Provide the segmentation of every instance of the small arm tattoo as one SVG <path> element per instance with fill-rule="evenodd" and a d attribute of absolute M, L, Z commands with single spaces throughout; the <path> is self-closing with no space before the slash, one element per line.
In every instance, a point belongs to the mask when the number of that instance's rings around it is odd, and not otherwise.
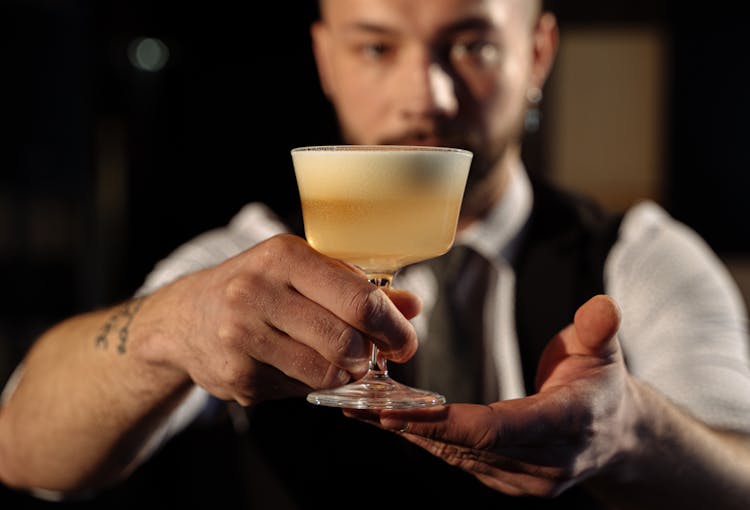
<path fill-rule="evenodd" d="M 96 338 L 95 347 L 105 349 L 109 348 L 109 341 L 110 335 L 115 328 L 119 327 L 117 335 L 118 339 L 117 350 L 119 354 L 125 354 L 126 350 L 126 346 L 129 336 L 130 325 L 141 306 L 144 298 L 138 297 L 125 303 L 112 314 L 103 325 Z"/>

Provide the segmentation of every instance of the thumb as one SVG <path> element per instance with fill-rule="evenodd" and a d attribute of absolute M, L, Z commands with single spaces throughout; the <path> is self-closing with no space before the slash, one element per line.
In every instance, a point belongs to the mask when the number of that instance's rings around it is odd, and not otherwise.
<path fill-rule="evenodd" d="M 420 298 L 412 293 L 407 291 L 391 287 L 383 289 L 394 304 L 407 319 L 411 319 L 420 313 L 422 308 L 422 302 Z"/>
<path fill-rule="evenodd" d="M 611 341 L 619 328 L 621 320 L 621 313 L 619 307 L 613 299 L 605 295 L 596 295 L 583 304 L 576 312 L 574 318 L 574 327 L 581 352 L 594 355 L 604 355 L 611 354 L 617 348 L 615 343 Z"/>
<path fill-rule="evenodd" d="M 558 369 L 566 365 L 568 370 L 572 370 L 569 361 L 575 359 L 580 361 L 587 357 L 612 358 L 619 350 L 619 345 L 615 338 L 620 322 L 620 311 L 614 300 L 605 295 L 596 295 L 579 307 L 574 316 L 574 321 L 558 333 L 546 346 L 540 358 L 535 379 L 536 387 L 540 390 L 551 383 L 558 386 L 563 381 L 570 381 L 572 377 L 570 372 Z"/>

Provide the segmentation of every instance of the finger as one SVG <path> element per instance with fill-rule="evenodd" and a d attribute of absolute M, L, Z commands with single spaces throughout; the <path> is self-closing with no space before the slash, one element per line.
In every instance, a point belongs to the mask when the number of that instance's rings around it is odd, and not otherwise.
<path fill-rule="evenodd" d="M 486 446 L 485 440 L 487 436 L 487 431 L 495 430 L 495 421 L 491 409 L 487 406 L 468 404 L 453 404 L 432 408 L 408 410 L 383 410 L 380 415 L 380 423 L 382 427 L 394 431 L 403 431 L 430 439 L 471 448 Z"/>
<path fill-rule="evenodd" d="M 417 351 L 417 336 L 412 325 L 382 290 L 371 284 L 349 266 L 337 260 L 323 256 L 308 246 L 303 240 L 299 240 L 293 248 L 291 265 L 299 269 L 288 273 L 289 284 L 304 296 L 313 300 L 368 336 L 388 358 L 398 362 L 405 362 Z M 397 299 L 405 306 L 406 302 L 405 293 L 397 294 Z"/>
<path fill-rule="evenodd" d="M 365 373 L 370 353 L 370 342 L 362 333 L 318 303 L 302 295 L 287 283 L 280 273 L 289 269 L 267 261 L 257 261 L 253 264 L 263 263 L 266 270 L 245 273 L 238 269 L 222 291 L 225 306 L 211 312 L 219 324 L 219 344 L 224 345 L 230 360 L 233 350 L 238 350 L 257 360 L 274 366 L 315 388 L 327 387 L 347 379 L 348 375 L 332 370 L 331 365 L 357 375 Z M 283 246 L 270 250 L 281 258 L 285 252 Z M 299 241 L 289 235 L 284 244 L 298 245 Z M 341 266 L 348 273 L 354 272 L 347 267 Z"/>
<path fill-rule="evenodd" d="M 255 331 L 250 334 L 249 339 L 243 349 L 246 355 L 261 363 L 275 367 L 288 377 L 299 381 L 312 388 L 326 388 L 340 386 L 352 378 L 350 372 L 332 363 L 314 349 L 292 338 L 283 332 L 274 328 L 266 326 L 263 331 Z M 247 385 L 260 385 L 256 374 L 246 370 L 243 360 L 236 360 L 229 362 L 224 370 L 226 379 L 230 382 L 234 380 Z"/>
<path fill-rule="evenodd" d="M 280 340 L 274 348 L 263 354 L 258 355 L 256 359 L 277 368 L 287 376 L 303 383 L 310 388 L 318 389 L 338 387 L 350 381 L 353 376 L 359 376 L 362 372 L 354 372 L 343 369 L 329 362 L 313 349 L 299 343 L 285 335 L 280 335 Z"/>
<path fill-rule="evenodd" d="M 544 466 L 566 472 L 574 473 L 570 465 L 572 460 L 581 452 L 580 444 L 573 442 L 562 442 L 560 443 L 552 443 L 544 445 L 508 446 L 495 449 L 494 452 L 505 457 L 515 459 L 526 464 Z"/>
<path fill-rule="evenodd" d="M 573 412 L 564 405 L 570 398 L 563 389 L 542 395 L 538 394 L 524 398 L 494 403 L 488 406 L 472 404 L 452 404 L 428 413 L 423 410 L 385 410 L 381 412 L 381 426 L 394 431 L 403 431 L 441 442 L 477 449 L 495 449 L 509 446 L 549 444 L 575 438 L 586 418 Z"/>
<path fill-rule="evenodd" d="M 379 414 L 376 410 L 366 409 L 356 409 L 353 408 L 349 409 L 342 409 L 344 415 L 350 418 L 354 418 L 358 420 L 363 421 L 380 427 L 380 418 Z"/>
<path fill-rule="evenodd" d="M 568 354 L 564 338 L 572 336 L 573 325 L 569 325 L 553 338 L 545 347 L 539 360 L 535 377 L 535 388 L 539 391 L 543 386 L 560 362 L 566 358 Z"/>
<path fill-rule="evenodd" d="M 619 308 L 613 299 L 605 295 L 598 295 L 591 298 L 577 310 L 574 319 L 576 338 L 582 354 L 587 354 L 605 356 L 614 352 L 617 346 L 612 341 L 620 325 L 621 315 Z"/>
<path fill-rule="evenodd" d="M 555 496 L 571 483 L 571 478 L 566 469 L 552 466 L 526 462 L 517 458 L 488 451 L 469 448 L 446 444 L 409 433 L 404 433 L 403 437 L 452 465 L 471 473 L 491 488 L 510 495 L 533 495 L 546 497 Z"/>
<path fill-rule="evenodd" d="M 191 371 L 190 375 L 194 382 L 219 399 L 227 401 L 235 401 L 244 406 L 250 406 L 264 400 L 275 398 L 282 398 L 305 395 L 310 391 L 310 387 L 300 381 L 290 377 L 275 367 L 253 360 L 250 364 L 234 351 L 229 361 L 221 364 L 221 370 L 211 370 L 209 366 L 210 360 L 205 360 L 200 370 L 196 372 Z"/>
<path fill-rule="evenodd" d="M 535 465 L 527 465 L 527 472 L 521 471 L 517 472 L 498 469 L 493 469 L 487 473 L 478 473 L 474 475 L 486 485 L 499 491 L 514 496 L 534 496 L 548 499 L 556 497 L 574 484 L 575 480 L 565 478 L 564 474 L 560 474 L 557 470 Z"/>
<path fill-rule="evenodd" d="M 256 368 L 256 372 L 255 379 L 261 383 L 244 388 L 244 392 L 241 393 L 234 398 L 240 405 L 247 406 L 253 405 L 265 400 L 293 397 L 300 397 L 305 395 L 310 392 L 311 387 L 301 382 L 290 377 L 286 374 L 272 366 L 264 364 L 259 364 Z"/>
<path fill-rule="evenodd" d="M 543 351 L 539 361 L 535 378 L 535 386 L 540 391 L 552 375 L 563 363 L 570 362 L 571 356 L 578 356 L 577 369 L 583 369 L 584 358 L 593 356 L 601 360 L 610 361 L 619 351 L 619 347 L 616 341 L 615 336 L 620 324 L 620 312 L 615 302 L 607 296 L 599 295 L 593 297 L 579 308 L 574 317 L 574 322 L 567 326 L 551 339 Z M 572 370 L 573 365 L 567 367 Z"/>
<path fill-rule="evenodd" d="M 408 319 L 411 319 L 420 313 L 422 309 L 422 302 L 420 298 L 410 292 L 401 289 L 391 288 L 382 289 L 383 290 L 401 313 Z"/>
<path fill-rule="evenodd" d="M 323 307 L 303 296 L 293 289 L 285 289 L 283 293 L 270 301 L 264 310 L 265 316 L 271 325 L 291 338 L 313 349 L 326 361 L 355 375 L 362 375 L 367 369 L 372 344 L 361 332 Z"/>

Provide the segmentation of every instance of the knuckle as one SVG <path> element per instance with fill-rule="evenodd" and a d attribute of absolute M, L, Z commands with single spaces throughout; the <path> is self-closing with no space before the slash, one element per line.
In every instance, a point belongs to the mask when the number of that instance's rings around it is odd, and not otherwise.
<path fill-rule="evenodd" d="M 226 300 L 230 303 L 241 303 L 246 301 L 250 293 L 250 286 L 247 277 L 243 276 L 233 276 L 225 285 L 223 294 Z"/>
<path fill-rule="evenodd" d="M 228 308 L 222 311 L 216 325 L 215 334 L 218 345 L 221 349 L 235 355 L 243 356 L 249 354 L 262 357 L 269 352 L 273 347 L 275 339 L 272 327 L 262 318 L 257 317 L 251 318 L 248 313 L 241 310 Z"/>
<path fill-rule="evenodd" d="M 235 389 L 243 389 L 249 387 L 251 384 L 252 376 L 247 367 L 232 361 L 225 361 L 220 371 L 219 377 L 224 386 Z"/>
<path fill-rule="evenodd" d="M 275 343 L 274 339 L 269 332 L 263 332 L 257 331 L 248 335 L 248 347 L 253 354 L 261 359 L 265 359 L 270 352 L 274 349 Z"/>
<path fill-rule="evenodd" d="M 346 383 L 350 378 L 347 372 L 318 354 L 307 350 L 301 350 L 292 354 L 293 358 L 287 369 L 281 371 L 287 376 L 295 379 L 301 383 L 313 388 L 332 388 Z"/>
<path fill-rule="evenodd" d="M 251 367 L 237 364 L 228 364 L 221 374 L 222 384 L 226 389 L 225 392 L 232 396 L 227 400 L 234 400 L 243 406 L 249 406 L 261 400 L 259 394 L 256 373 Z"/>
<path fill-rule="evenodd" d="M 297 257 L 303 244 L 306 246 L 306 243 L 299 243 L 300 239 L 291 234 L 279 234 L 269 238 L 257 245 L 253 252 L 259 266 L 267 270 L 274 268 L 279 266 L 280 261 L 288 261 L 288 257 Z"/>
<path fill-rule="evenodd" d="M 257 302 L 256 296 L 260 295 L 259 289 L 262 289 L 264 285 L 263 281 L 264 275 L 258 272 L 244 272 L 241 274 L 233 275 L 226 283 L 223 290 L 223 296 L 229 306 L 232 307 L 243 305 L 252 304 Z"/>
<path fill-rule="evenodd" d="M 404 362 L 413 356 L 418 347 L 418 341 L 413 325 L 401 316 L 386 294 L 374 285 L 368 283 L 365 287 L 360 288 L 349 298 L 348 309 L 353 312 L 352 323 L 366 335 L 376 342 L 382 353 L 397 362 Z"/>
<path fill-rule="evenodd" d="M 332 344 L 333 350 L 334 362 L 339 363 L 343 363 L 349 361 L 353 353 L 364 352 L 362 345 L 366 341 L 359 331 L 345 324 L 339 332 Z"/>
<path fill-rule="evenodd" d="M 351 296 L 350 303 L 350 308 L 354 314 L 354 320 L 368 326 L 377 326 L 387 314 L 387 309 L 385 300 L 378 288 L 368 284 L 368 286 L 363 286 Z"/>
<path fill-rule="evenodd" d="M 268 347 L 273 341 L 269 336 L 270 332 L 256 323 L 245 323 L 235 316 L 231 316 L 220 320 L 217 326 L 216 333 L 217 344 L 216 347 L 219 352 L 226 352 L 227 354 L 241 359 L 251 353 L 256 356 L 267 351 Z"/>
<path fill-rule="evenodd" d="M 231 347 L 239 344 L 246 334 L 245 329 L 235 322 L 231 321 L 223 321 L 218 327 L 216 335 L 221 346 Z"/>

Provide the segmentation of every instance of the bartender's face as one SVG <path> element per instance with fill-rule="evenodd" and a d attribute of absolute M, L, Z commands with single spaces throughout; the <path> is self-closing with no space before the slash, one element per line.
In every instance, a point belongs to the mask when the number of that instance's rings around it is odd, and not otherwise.
<path fill-rule="evenodd" d="M 488 172 L 509 145 L 520 139 L 528 89 L 541 86 L 547 70 L 538 70 L 535 41 L 538 24 L 538 3 L 532 0 L 324 0 L 321 5 L 322 21 L 313 27 L 316 56 L 323 88 L 336 109 L 343 136 L 348 143 L 426 145 L 466 148 L 474 153 L 473 174 Z"/>

